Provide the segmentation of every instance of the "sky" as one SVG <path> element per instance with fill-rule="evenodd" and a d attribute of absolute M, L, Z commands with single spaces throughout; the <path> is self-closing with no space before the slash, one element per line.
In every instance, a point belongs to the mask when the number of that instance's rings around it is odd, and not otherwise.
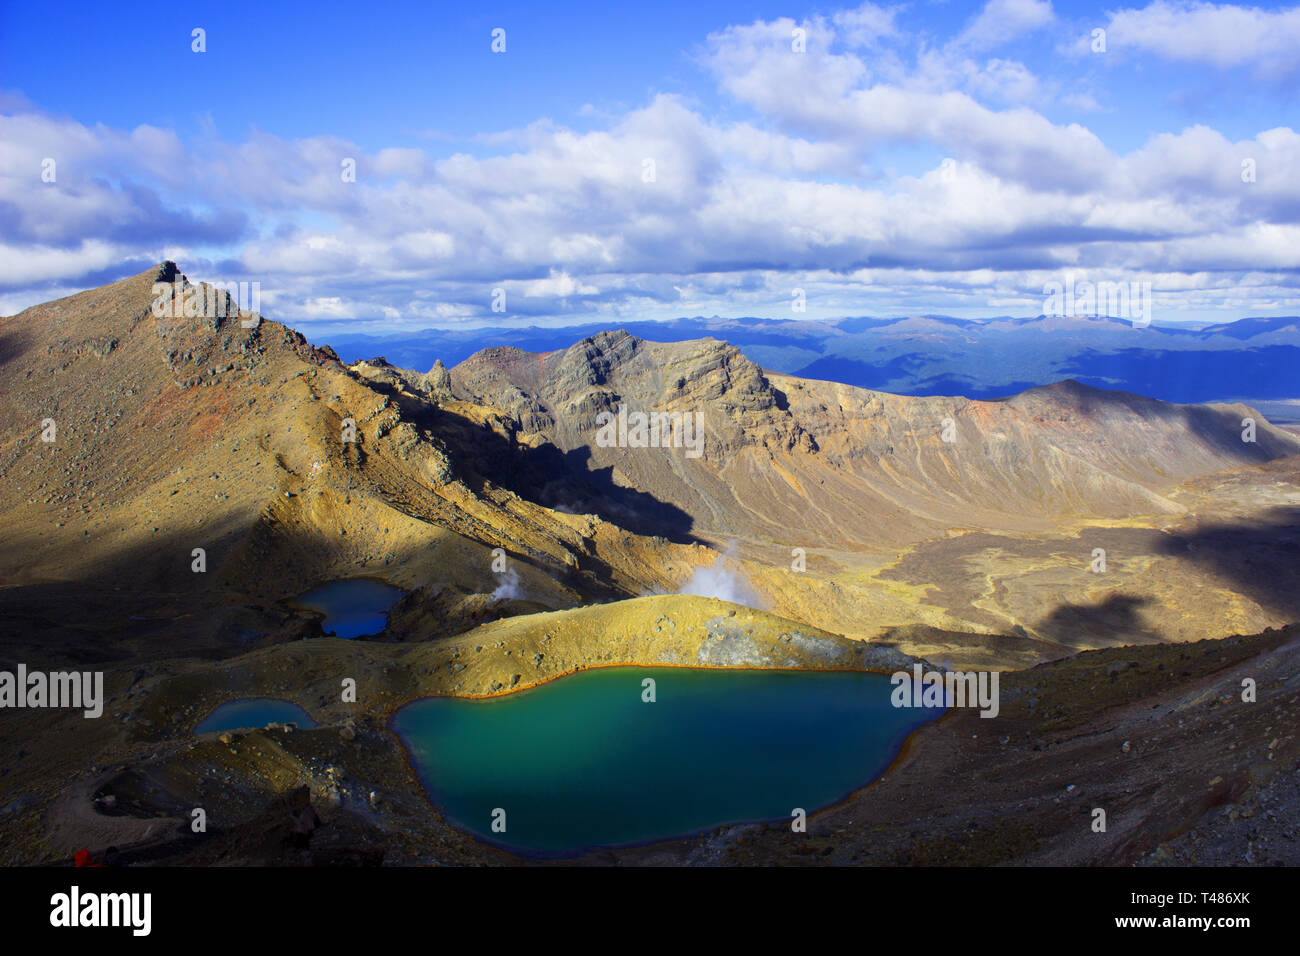
<path fill-rule="evenodd" d="M 827 319 L 850 315 L 1039 315 L 1050 291 L 1073 281 L 1148 288 L 1156 321 L 1209 321 L 1300 313 L 1300 6 L 1157 2 L 1131 6 L 1022 0 L 834 6 L 763 2 L 478 4 L 398 3 L 0 3 L 0 315 L 176 260 L 191 280 L 256 283 L 262 313 L 308 331 L 396 332 L 426 328 L 620 322 L 702 315 Z"/>

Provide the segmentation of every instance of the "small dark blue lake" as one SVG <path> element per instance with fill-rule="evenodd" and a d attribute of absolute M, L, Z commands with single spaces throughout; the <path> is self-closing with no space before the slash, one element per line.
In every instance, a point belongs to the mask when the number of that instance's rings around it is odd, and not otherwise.
<path fill-rule="evenodd" d="M 889 675 L 854 672 L 620 667 L 590 670 L 520 692 L 482 700 L 438 696 L 413 702 L 395 713 L 392 726 L 406 746 L 418 777 L 432 801 L 452 823 L 489 841 L 534 855 L 565 855 L 591 847 L 641 843 L 702 832 L 727 823 L 789 820 L 795 807 L 811 812 L 834 803 L 883 774 L 912 730 L 944 711 L 892 707 Z M 654 679 L 656 702 L 643 702 L 643 679 Z M 505 833 L 492 831 L 497 810 L 505 810 Z"/>
<path fill-rule="evenodd" d="M 258 729 L 273 723 L 294 723 L 302 729 L 318 726 L 305 709 L 290 701 L 267 698 L 247 698 L 226 702 L 217 707 L 195 727 L 195 733 L 199 734 L 244 729 Z"/>
<path fill-rule="evenodd" d="M 322 627 L 326 634 L 348 639 L 381 633 L 386 629 L 389 610 L 403 594 L 402 590 L 378 579 L 370 578 L 353 578 L 330 582 L 303 594 L 292 600 L 294 605 L 324 614 Z"/>

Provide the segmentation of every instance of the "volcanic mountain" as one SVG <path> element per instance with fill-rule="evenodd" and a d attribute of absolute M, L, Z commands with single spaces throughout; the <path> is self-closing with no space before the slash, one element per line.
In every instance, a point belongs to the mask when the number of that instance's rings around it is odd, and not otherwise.
<path fill-rule="evenodd" d="M 414 409 L 340 364 L 328 348 L 316 348 L 281 324 L 244 314 L 211 287 L 191 285 L 171 262 L 154 270 L 0 320 L 0 518 L 7 532 L 0 573 L 10 611 L 6 635 L 22 647 L 36 631 L 54 632 L 93 654 L 121 654 L 95 639 L 97 629 L 124 626 L 135 635 L 157 630 L 184 645 L 217 652 L 261 639 L 287 622 L 281 601 L 319 582 L 361 574 L 380 574 L 436 607 L 439 631 L 467 627 L 484 618 L 531 609 L 564 607 L 671 587 L 674 558 L 660 554 L 667 542 L 642 541 L 595 518 L 551 512 L 482 477 L 472 466 L 480 457 L 509 459 L 517 451 L 489 428 L 490 411 L 463 406 L 456 416 L 423 401 Z M 486 606 L 499 583 L 493 550 L 508 556 L 525 600 Z M 196 291 L 217 297 L 213 316 L 184 314 Z M 71 589 L 78 595 L 75 616 L 62 597 Z"/>
<path fill-rule="evenodd" d="M 553 468 L 527 475 L 512 485 L 521 495 L 558 510 L 591 511 L 636 530 L 736 551 L 762 607 L 855 637 L 893 640 L 913 652 L 970 661 L 972 648 L 946 631 L 996 633 L 1002 661 L 1058 656 L 1065 649 L 1118 643 L 1194 639 L 1226 624 L 1243 632 L 1287 623 L 1300 611 L 1285 588 L 1261 588 L 1255 562 L 1294 585 L 1295 581 L 1297 438 L 1243 405 L 1177 405 L 1065 381 L 992 402 L 949 397 L 908 397 L 767 373 L 734 347 L 712 339 L 664 345 L 609 331 L 551 353 L 489 348 L 448 370 L 434 369 L 444 401 L 494 409 L 494 426 L 517 446 L 545 450 Z M 681 448 L 616 447 L 600 440 L 601 423 L 619 412 L 697 416 L 704 441 L 697 456 Z M 629 509 L 620 494 L 640 497 L 643 506 Z M 419 379 L 388 368 L 392 381 Z"/>
<path fill-rule="evenodd" d="M 359 574 L 380 575 L 411 592 L 392 617 L 394 634 L 454 633 L 493 617 L 673 591 L 729 548 L 740 559 L 718 571 L 748 577 L 756 606 L 840 633 L 958 659 L 1037 660 L 1088 645 L 1200 637 L 1209 619 L 1245 631 L 1286 622 L 1292 608 L 1255 588 L 1236 557 L 1195 541 L 1211 511 L 1252 495 L 1241 507 L 1271 516 L 1253 554 L 1292 548 L 1289 475 L 1300 440 L 1244 406 L 1180 406 L 1064 382 L 996 401 L 894 395 L 767 373 L 728 344 L 711 339 L 663 345 L 608 331 L 549 354 L 494 348 L 422 375 L 377 359 L 346 365 L 279 323 L 239 313 L 232 302 L 167 263 L 133 278 L 31 309 L 0 322 L 0 404 L 6 426 L 0 449 L 0 512 L 10 544 L 0 561 L 14 632 L 52 628 L 77 646 L 100 648 L 94 628 L 127 624 L 226 654 L 232 633 L 253 644 L 301 624 L 281 602 L 318 583 Z M 598 440 L 602 412 L 696 415 L 703 441 L 698 458 L 681 447 L 609 447 Z M 73 585 L 98 623 L 65 619 L 57 596 Z M 500 599 L 500 556 L 509 559 L 518 584 Z M 1096 547 L 1111 555 L 1106 573 L 1094 573 Z M 195 309 L 196 291 L 220 308 Z"/>
<path fill-rule="evenodd" d="M 1213 814 L 1229 802 L 1251 813 L 1286 794 L 1295 764 L 1295 627 L 1265 631 L 1300 619 L 1300 440 L 1240 405 L 1179 406 L 1063 382 L 995 401 L 906 397 L 770 373 L 713 338 L 665 345 L 607 331 L 555 352 L 487 349 L 450 368 L 408 371 L 379 358 L 348 364 L 281 324 L 238 310 L 227 296 L 165 264 L 130 278 L 0 319 L 0 669 L 91 668 L 104 671 L 104 720 L 64 710 L 6 710 L 3 731 L 12 756 L 0 770 L 0 863 L 64 862 L 76 848 L 123 847 L 133 862 L 514 862 L 433 814 L 386 721 L 405 703 L 425 695 L 489 696 L 604 664 L 894 669 L 921 663 L 1007 670 L 1000 737 L 971 712 L 933 722 L 880 783 L 810 820 L 810 841 L 791 841 L 787 826 L 747 835 L 739 829 L 591 858 L 595 862 L 801 861 L 811 852 L 842 862 L 1133 862 L 1150 854 L 1195 858 L 1188 828 L 1214 826 L 1224 853 L 1256 842 Z M 351 641 L 323 637 L 320 618 L 290 600 L 316 584 L 376 576 L 404 589 L 382 635 Z M 196 736 L 196 724 L 221 702 L 253 695 L 297 700 L 321 726 Z M 656 412 L 698 420 L 703 443 L 695 449 L 602 439 L 607 416 Z M 1118 808 L 1114 839 L 1079 841 L 1079 824 L 1095 800 Z M 184 823 L 197 805 L 218 821 L 207 838 L 195 838 Z M 323 831 L 307 852 L 299 828 L 310 805 Z M 1236 695 L 1245 676 L 1258 684 L 1260 705 L 1242 710 Z M 1082 776 L 1099 792 L 1062 799 Z M 355 680 L 359 701 L 341 699 L 340 680 Z M 752 606 L 713 599 L 722 584 Z"/>
<path fill-rule="evenodd" d="M 1180 406 L 1063 382 L 998 401 L 902 396 L 766 373 L 733 347 L 713 339 L 661 345 L 612 331 L 585 340 L 562 352 L 535 354 L 504 348 L 487 349 L 450 370 L 451 391 L 458 397 L 505 412 L 517 441 L 530 446 L 553 444 L 569 457 L 580 450 L 590 469 L 609 469 L 616 484 L 651 494 L 689 516 L 668 531 L 687 532 L 709 539 L 743 538 L 795 546 L 839 549 L 892 547 L 954 527 L 1035 529 L 1055 524 L 1063 516 L 1119 517 L 1140 513 L 1179 513 L 1184 509 L 1161 494 L 1186 479 L 1244 465 L 1255 465 L 1300 452 L 1300 441 L 1244 406 Z M 602 447 L 596 439 L 600 412 L 616 413 L 619 405 L 642 412 L 699 413 L 705 439 L 702 456 Z M 1243 418 L 1257 422 L 1252 441 L 1243 441 Z M 541 488 L 538 495 L 553 498 L 569 489 Z"/>

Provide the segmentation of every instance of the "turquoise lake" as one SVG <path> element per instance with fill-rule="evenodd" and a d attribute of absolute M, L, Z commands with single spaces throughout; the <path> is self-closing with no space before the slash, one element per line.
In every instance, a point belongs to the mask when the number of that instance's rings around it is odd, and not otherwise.
<path fill-rule="evenodd" d="M 222 703 L 195 727 L 196 734 L 234 730 L 262 728 L 271 723 L 294 723 L 303 729 L 315 727 L 316 723 L 302 707 L 289 701 L 269 698 L 249 698 Z"/>
<path fill-rule="evenodd" d="M 331 582 L 298 596 L 292 603 L 297 606 L 320 612 L 325 616 L 321 626 L 326 634 L 348 639 L 382 633 L 387 625 L 388 610 L 404 594 L 402 590 L 378 579 L 368 578 L 354 578 Z"/>
<path fill-rule="evenodd" d="M 790 820 L 794 807 L 811 811 L 832 804 L 885 772 L 907 735 L 943 710 L 894 708 L 888 675 L 851 672 L 619 667 L 590 670 L 523 691 L 484 700 L 444 697 L 417 700 L 398 711 L 392 722 L 428 795 L 452 823 L 494 843 L 536 855 L 563 855 L 591 847 L 641 843 L 705 831 L 726 823 Z M 506 832 L 492 832 L 493 813 L 498 807 L 506 812 Z M 642 702 L 644 678 L 655 680 L 656 702 Z"/>

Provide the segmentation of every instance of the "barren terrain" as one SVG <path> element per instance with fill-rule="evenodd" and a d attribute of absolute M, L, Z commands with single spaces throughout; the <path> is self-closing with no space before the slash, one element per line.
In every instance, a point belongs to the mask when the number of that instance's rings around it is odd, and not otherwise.
<path fill-rule="evenodd" d="M 1064 382 L 997 401 L 901 396 L 772 374 L 718 340 L 662 344 L 605 332 L 553 353 L 489 349 L 449 369 L 401 370 L 378 357 L 348 366 L 286 327 L 252 315 L 158 317 L 153 284 L 182 278 L 170 264 L 0 320 L 0 668 L 104 670 L 108 700 L 101 720 L 61 711 L 4 711 L 0 819 L 4 863 L 60 863 L 78 848 L 117 845 L 135 862 L 504 863 L 512 858 L 445 825 L 424 797 L 387 722 L 395 708 L 424 694 L 500 694 L 589 667 L 615 664 L 900 669 L 919 659 L 939 666 L 1004 670 L 999 718 L 957 711 L 918 732 L 887 777 L 818 815 L 801 839 L 777 826 L 732 827 L 697 839 L 592 853 L 579 862 L 1088 863 L 1295 862 L 1297 647 L 1300 594 L 1300 438 L 1244 405 L 1180 406 Z M 320 618 L 289 603 L 314 585 L 368 574 L 406 590 L 378 640 L 322 638 Z M 619 407 L 701 414 L 703 451 L 600 446 L 595 416 Z M 223 699 L 284 696 L 305 706 L 322 726 L 195 738 L 192 727 Z M 673 593 L 727 552 L 718 566 L 753 592 L 752 607 Z M 214 839 L 188 836 L 185 814 L 204 805 Z M 357 680 L 358 704 L 339 702 L 342 679 Z M 1096 806 L 1112 820 L 1104 835 L 1087 825 Z M 1257 681 L 1258 703 L 1241 701 L 1242 678 Z"/>

